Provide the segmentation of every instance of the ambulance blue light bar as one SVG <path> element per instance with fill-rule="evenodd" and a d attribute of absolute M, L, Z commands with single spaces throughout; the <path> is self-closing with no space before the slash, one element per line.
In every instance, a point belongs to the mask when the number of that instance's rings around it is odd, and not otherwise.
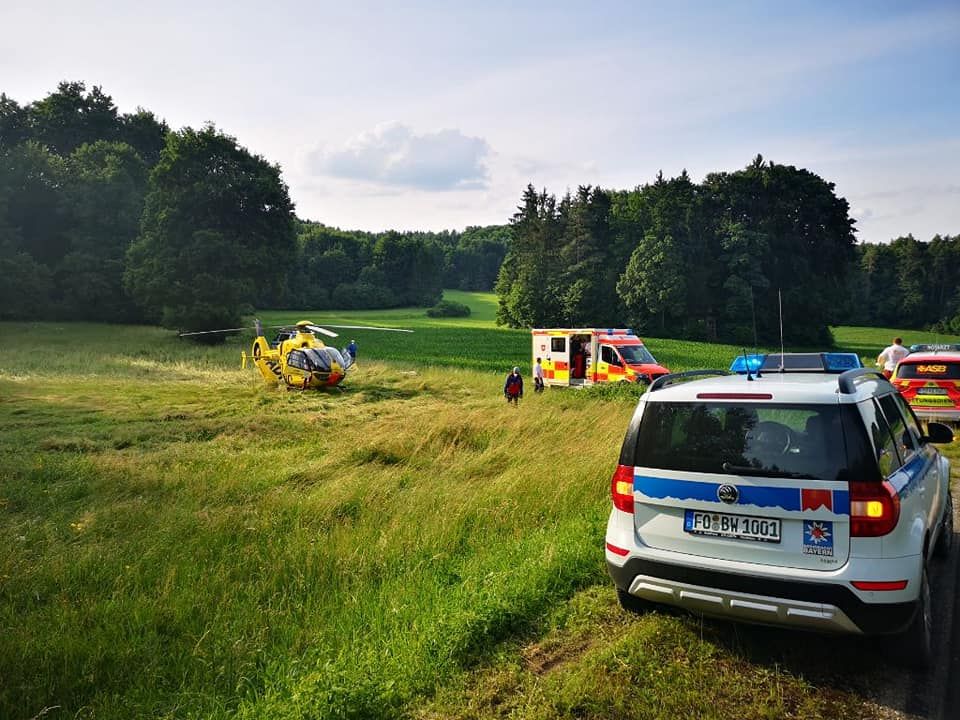
<path fill-rule="evenodd" d="M 859 356 L 853 353 L 829 352 L 825 353 L 780 353 L 745 355 L 736 356 L 730 366 L 730 371 L 739 374 L 762 372 L 818 372 L 839 373 L 863 367 Z"/>
<path fill-rule="evenodd" d="M 935 352 L 939 351 L 956 352 L 960 352 L 960 344 L 942 343 L 936 343 L 932 344 L 915 344 L 910 346 L 909 349 L 911 353 L 918 352 Z"/>

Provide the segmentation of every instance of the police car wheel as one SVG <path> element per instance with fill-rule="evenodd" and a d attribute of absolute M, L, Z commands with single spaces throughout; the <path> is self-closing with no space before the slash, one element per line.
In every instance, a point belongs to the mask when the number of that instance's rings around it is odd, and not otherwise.
<path fill-rule="evenodd" d="M 954 543 L 954 533 L 953 506 L 952 497 L 948 495 L 947 501 L 944 511 L 945 515 L 938 540 L 933 552 L 934 556 L 941 560 L 949 557 Z"/>
<path fill-rule="evenodd" d="M 927 572 L 925 567 L 922 573 L 920 591 L 918 598 L 918 606 L 913 620 L 907 629 L 901 636 L 900 648 L 902 661 L 908 666 L 920 670 L 926 669 L 933 663 L 933 616 L 931 606 L 931 596 Z"/>
<path fill-rule="evenodd" d="M 650 604 L 646 601 L 623 590 L 617 588 L 617 595 L 619 603 L 623 609 L 629 612 L 640 614 L 644 613 L 650 609 Z"/>

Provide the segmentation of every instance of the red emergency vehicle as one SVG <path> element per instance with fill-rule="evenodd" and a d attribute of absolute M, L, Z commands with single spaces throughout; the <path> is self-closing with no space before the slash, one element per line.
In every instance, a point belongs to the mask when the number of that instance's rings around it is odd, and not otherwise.
<path fill-rule="evenodd" d="M 924 420 L 960 423 L 960 345 L 920 345 L 911 347 L 912 352 L 899 363 L 891 379 L 918 417 Z"/>
<path fill-rule="evenodd" d="M 548 386 L 586 386 L 603 382 L 640 382 L 649 383 L 659 376 L 670 373 L 668 369 L 658 363 L 639 337 L 630 329 L 579 328 L 575 329 L 532 329 L 532 360 L 534 368 L 539 357 L 544 373 L 544 384 Z"/>

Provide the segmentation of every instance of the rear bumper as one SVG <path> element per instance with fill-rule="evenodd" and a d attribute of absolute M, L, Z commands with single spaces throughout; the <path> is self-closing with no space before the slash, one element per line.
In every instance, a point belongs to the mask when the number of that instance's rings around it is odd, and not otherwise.
<path fill-rule="evenodd" d="M 896 633 L 905 629 L 913 619 L 918 602 L 882 603 L 866 603 L 841 584 L 789 581 L 675 565 L 633 557 L 621 566 L 608 562 L 608 571 L 618 588 L 647 600 L 673 605 L 699 613 L 748 622 L 829 632 L 876 634 Z"/>
<path fill-rule="evenodd" d="M 960 422 L 960 409 L 947 407 L 927 407 L 911 405 L 912 411 L 921 419 L 928 421 Z"/>

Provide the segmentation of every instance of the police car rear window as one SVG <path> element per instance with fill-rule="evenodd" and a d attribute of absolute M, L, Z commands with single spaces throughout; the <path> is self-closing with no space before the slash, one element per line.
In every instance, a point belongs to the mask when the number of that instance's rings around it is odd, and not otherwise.
<path fill-rule="evenodd" d="M 676 471 L 733 474 L 762 475 L 828 480 L 849 480 L 852 472 L 864 473 L 864 462 L 869 466 L 873 454 L 856 411 L 852 406 L 824 405 L 674 403 L 648 402 L 645 407 L 636 438 L 634 465 Z"/>
<path fill-rule="evenodd" d="M 897 379 L 924 379 L 947 380 L 960 380 L 960 363 L 935 360 L 930 361 L 902 363 L 898 366 Z"/>

